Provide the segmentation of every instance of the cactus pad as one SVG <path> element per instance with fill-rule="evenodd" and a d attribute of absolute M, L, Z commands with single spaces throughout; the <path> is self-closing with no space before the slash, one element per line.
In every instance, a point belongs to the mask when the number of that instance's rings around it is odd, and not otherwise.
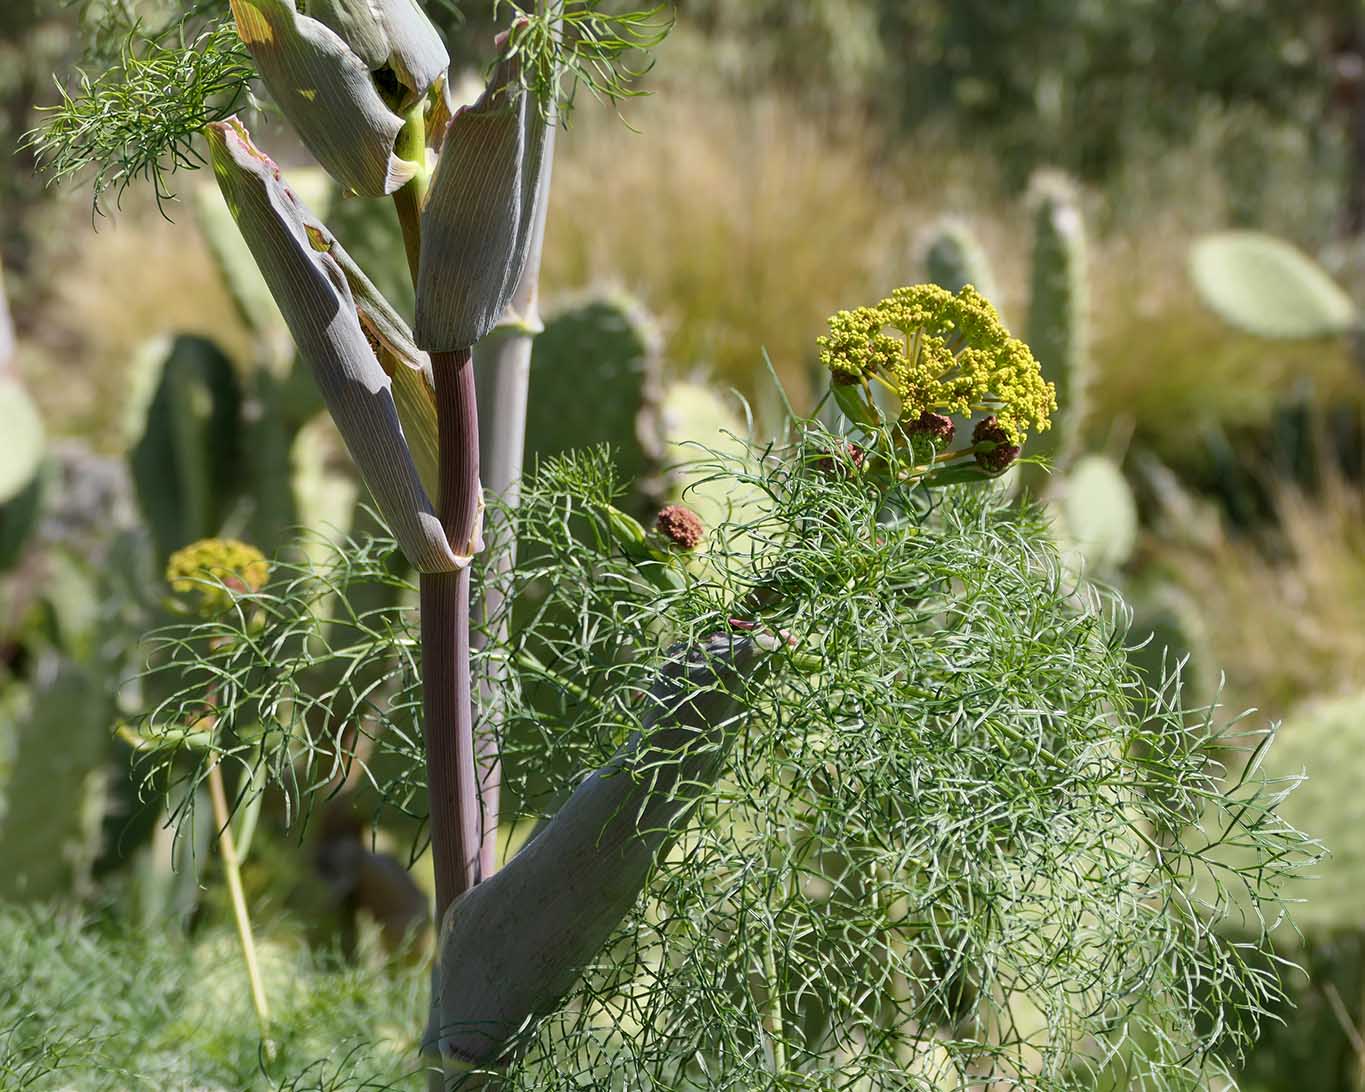
<path fill-rule="evenodd" d="M 99 848 L 100 826 L 106 794 L 106 763 L 111 752 L 114 709 L 109 681 L 69 661 L 62 661 L 48 685 L 34 689 L 27 701 L 20 699 L 0 718 L 5 724 L 0 757 L 0 808 L 0 857 L 6 864 L 0 871 L 0 898 L 45 899 L 84 889 Z"/>
<path fill-rule="evenodd" d="M 14 498 L 31 484 L 38 470 L 44 451 L 44 428 L 37 409 L 24 387 L 14 378 L 0 376 L 0 421 L 4 422 L 4 458 L 0 460 L 0 504 Z"/>
<path fill-rule="evenodd" d="M 179 336 L 169 345 L 161 338 L 143 350 L 135 379 L 141 389 L 145 411 L 141 421 L 141 434 L 129 455 L 139 505 L 148 523 L 161 559 L 184 545 L 216 534 L 235 501 L 245 474 L 241 437 L 241 391 L 231 363 L 213 343 L 199 337 Z"/>
<path fill-rule="evenodd" d="M 1190 256 L 1190 274 L 1205 303 L 1231 325 L 1260 336 L 1278 338 L 1308 338 L 1340 335 L 1356 327 L 1359 317 L 1355 303 L 1321 266 L 1292 245 L 1267 234 L 1249 231 L 1234 231 L 1207 236 L 1195 243 Z"/>
<path fill-rule="evenodd" d="M 1322 840 L 1331 856 L 1312 869 L 1314 878 L 1296 882 L 1293 894 L 1307 901 L 1294 909 L 1295 923 L 1303 930 L 1359 929 L 1365 922 L 1360 895 L 1365 886 L 1365 796 L 1359 790 L 1365 742 L 1365 690 L 1334 699 L 1313 701 L 1295 710 L 1284 722 L 1263 766 L 1268 776 L 1290 778 L 1306 775 L 1306 780 L 1293 791 L 1279 810 L 1282 816 L 1300 830 Z"/>
<path fill-rule="evenodd" d="M 622 481 L 635 483 L 647 498 L 655 492 L 652 484 L 664 455 L 659 412 L 661 338 L 654 322 L 639 305 L 622 295 L 586 299 L 564 307 L 548 319 L 534 346 L 526 427 L 526 466 L 530 470 L 538 459 L 602 443 L 610 444 Z M 648 499 L 634 507 L 649 507 Z"/>
<path fill-rule="evenodd" d="M 1061 528 L 1070 547 L 1083 559 L 1087 573 L 1094 575 L 1111 574 L 1127 562 L 1136 544 L 1138 529 L 1138 514 L 1132 491 L 1118 466 L 1105 455 L 1087 455 L 1078 460 L 1066 478 L 1059 506 Z"/>

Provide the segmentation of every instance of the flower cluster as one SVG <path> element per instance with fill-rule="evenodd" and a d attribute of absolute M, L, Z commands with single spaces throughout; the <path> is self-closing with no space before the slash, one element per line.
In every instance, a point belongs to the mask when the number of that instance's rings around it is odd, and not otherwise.
<path fill-rule="evenodd" d="M 216 538 L 202 540 L 178 550 L 169 559 L 165 575 L 181 610 L 210 619 L 231 607 L 238 596 L 257 593 L 267 584 L 270 573 L 269 563 L 257 548 L 236 540 Z"/>
<path fill-rule="evenodd" d="M 1024 342 L 1010 336 L 994 307 L 969 284 L 955 295 L 933 284 L 900 288 L 878 304 L 837 313 L 829 321 L 829 333 L 819 339 L 821 363 L 831 371 L 836 387 L 862 386 L 871 407 L 869 382 L 877 381 L 900 401 L 899 421 L 913 424 L 927 419 L 924 415 L 969 417 L 980 412 L 991 413 L 1014 445 L 1021 444 L 1027 432 L 1047 430 L 1056 403 L 1055 388 L 1044 380 L 1037 362 Z"/>

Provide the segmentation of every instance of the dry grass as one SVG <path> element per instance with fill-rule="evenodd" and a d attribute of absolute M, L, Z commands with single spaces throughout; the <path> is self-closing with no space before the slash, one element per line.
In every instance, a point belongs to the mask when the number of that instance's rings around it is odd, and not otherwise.
<path fill-rule="evenodd" d="M 129 442 L 123 420 L 128 393 L 127 373 L 139 347 L 152 337 L 169 332 L 197 333 L 217 340 L 235 360 L 250 360 L 250 339 L 193 224 L 193 216 L 185 206 L 170 209 L 177 222 L 167 222 L 144 194 L 130 195 L 118 217 L 91 223 L 87 194 L 75 191 L 63 198 L 61 239 L 49 244 L 44 274 L 50 291 L 40 316 L 18 315 L 26 336 L 21 339 L 21 364 L 54 434 L 79 436 L 109 454 L 124 450 Z"/>
<path fill-rule="evenodd" d="M 1163 556 L 1170 571 L 1201 605 L 1215 658 L 1227 673 L 1226 706 L 1232 708 L 1256 707 L 1269 716 L 1282 719 L 1294 705 L 1311 698 L 1356 690 L 1365 676 L 1365 503 L 1358 486 L 1333 477 L 1312 497 L 1286 484 L 1277 488 L 1278 526 L 1274 533 L 1256 540 L 1218 535 L 1202 545 L 1168 546 Z"/>
<path fill-rule="evenodd" d="M 547 292 L 561 295 L 604 282 L 623 284 L 659 316 L 666 330 L 668 360 L 679 375 L 702 369 L 744 390 L 753 391 L 763 370 L 761 350 L 766 348 L 794 396 L 804 391 L 816 339 L 832 311 L 868 301 L 919 276 L 912 242 L 918 229 L 943 207 L 912 199 L 933 189 L 944 200 L 947 173 L 962 170 L 949 156 L 917 162 L 908 147 L 867 129 L 855 116 L 836 120 L 810 118 L 791 104 L 764 94 L 746 102 L 709 97 L 664 83 L 656 95 L 627 106 L 632 132 L 613 118 L 583 113 L 563 140 L 547 245 L 545 276 Z"/>

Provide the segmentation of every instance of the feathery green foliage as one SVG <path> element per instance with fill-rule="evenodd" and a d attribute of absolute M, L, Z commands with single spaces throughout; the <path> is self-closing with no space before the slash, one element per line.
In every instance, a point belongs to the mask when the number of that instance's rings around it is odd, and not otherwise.
<path fill-rule="evenodd" d="M 233 116 L 245 98 L 255 67 L 230 22 L 221 22 L 195 32 L 188 16 L 153 34 L 132 28 L 116 63 L 93 76 L 82 72 L 75 91 L 62 90 L 62 103 L 52 108 L 45 125 L 25 137 L 54 181 L 64 181 L 92 167 L 96 209 L 107 191 L 119 196 L 135 181 L 144 180 L 153 184 L 158 202 L 174 197 L 167 176 L 182 167 L 197 167 L 203 160 L 194 140 L 207 124 Z"/>
<path fill-rule="evenodd" d="M 1002 506 L 989 490 L 926 490 L 830 464 L 831 436 L 813 433 L 793 447 L 702 459 L 699 471 L 755 490 L 764 499 L 737 523 L 708 528 L 699 563 L 630 547 L 609 515 L 622 489 L 604 452 L 552 459 L 526 488 L 514 526 L 532 561 L 514 574 L 515 587 L 548 589 L 540 614 L 481 654 L 507 658 L 540 692 L 535 708 L 508 691 L 503 777 L 513 804 L 527 818 L 555 810 L 543 766 L 595 770 L 640 723 L 640 700 L 670 648 L 738 622 L 788 638 L 750 704 L 726 773 L 625 920 L 558 1013 L 528 1032 L 508 1087 L 527 1090 L 583 1087 L 965 1089 L 995 1078 L 1043 1089 L 1075 1088 L 1104 1066 L 1123 1065 L 1134 1088 L 1187 1088 L 1219 1072 L 1255 1032 L 1257 1014 L 1281 992 L 1274 967 L 1254 966 L 1219 931 L 1232 917 L 1256 939 L 1281 915 L 1276 890 L 1314 851 L 1273 813 L 1277 795 L 1253 774 L 1227 782 L 1218 755 L 1265 745 L 1259 734 L 1191 733 L 1175 687 L 1150 692 L 1123 654 L 1126 620 L 1118 606 L 1069 583 L 1039 515 Z M 216 749 L 231 763 L 265 766 L 297 804 L 353 758 L 327 725 L 353 722 L 380 741 L 366 772 L 391 804 L 422 814 L 411 610 L 347 614 L 343 593 L 328 617 L 315 612 L 326 595 L 387 576 L 388 543 L 352 543 L 325 568 L 290 574 L 210 626 L 167 631 L 156 640 L 188 684 L 141 725 L 149 740 L 196 720 L 208 685 L 218 693 Z M 301 684 L 316 662 L 392 665 L 381 677 L 311 695 Z"/>
<path fill-rule="evenodd" d="M 644 94 L 635 84 L 650 68 L 648 53 L 663 42 L 673 25 L 664 5 L 623 11 L 603 10 L 600 0 L 562 0 L 549 4 L 521 4 L 513 0 L 494 0 L 494 17 L 509 8 L 515 20 L 503 54 L 524 58 L 520 71 L 521 85 L 532 92 L 548 120 L 557 109 L 571 109 L 578 86 L 585 86 L 598 100 L 615 101 Z"/>
<path fill-rule="evenodd" d="M 107 192 L 119 196 L 138 179 L 152 182 L 159 203 L 175 196 L 168 177 L 179 169 L 200 167 L 204 159 L 195 141 L 206 126 L 236 114 L 247 99 L 257 69 L 221 3 L 189 5 L 190 10 L 161 28 L 147 28 L 118 8 L 93 21 L 87 67 L 98 75 L 82 72 L 74 88 L 62 88 L 62 101 L 50 111 L 46 123 L 26 136 L 48 174 L 58 182 L 92 169 L 96 209 Z M 497 0 L 495 15 L 508 9 L 515 22 L 503 50 L 522 57 L 520 84 L 532 91 L 548 117 L 571 109 L 578 86 L 586 86 L 595 97 L 612 101 L 643 94 L 635 83 L 648 69 L 648 52 L 662 42 L 672 26 L 661 5 L 640 10 L 604 11 L 599 0 L 576 0 L 525 9 L 510 0 Z M 111 56 L 110 40 L 120 43 Z"/>

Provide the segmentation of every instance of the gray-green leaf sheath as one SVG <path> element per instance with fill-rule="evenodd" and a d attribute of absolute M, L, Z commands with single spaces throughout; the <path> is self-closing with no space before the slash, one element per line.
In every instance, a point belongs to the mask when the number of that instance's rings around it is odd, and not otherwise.
<path fill-rule="evenodd" d="M 449 352 L 471 347 L 493 329 L 511 302 L 531 249 L 547 129 L 533 94 L 519 87 L 516 61 L 501 63 L 478 102 L 456 113 L 447 131 L 422 217 L 423 244 L 417 289 L 416 343 L 429 352 Z"/>
<path fill-rule="evenodd" d="M 469 564 L 469 551 L 452 549 L 414 463 L 395 403 L 392 380 L 380 364 L 361 325 L 355 297 L 337 255 L 341 249 L 323 225 L 305 209 L 284 182 L 276 165 L 252 145 L 245 129 L 234 118 L 209 128 L 209 144 L 214 170 L 228 204 L 302 355 L 312 369 L 326 404 L 370 492 L 409 562 L 420 572 L 453 572 Z"/>
<path fill-rule="evenodd" d="M 230 0 L 240 36 L 250 50 L 267 89 L 318 162 L 347 189 L 364 196 L 379 197 L 397 190 L 412 177 L 416 167 L 393 155 L 394 144 L 404 120 L 395 112 L 405 101 L 419 99 L 444 65 L 445 52 L 438 39 L 408 32 L 402 42 L 388 40 L 390 62 L 416 69 L 408 74 L 418 86 L 402 86 L 394 103 L 384 101 L 369 65 L 344 37 L 320 20 L 297 13 L 293 0 Z M 330 9 L 343 29 L 357 34 L 360 47 L 370 52 L 384 48 L 380 38 L 389 30 L 408 30 L 415 25 L 411 16 L 399 10 L 398 0 L 386 0 L 394 14 L 369 12 L 342 23 L 339 13 L 365 7 L 356 1 L 335 0 Z"/>
<path fill-rule="evenodd" d="M 366 65 L 371 72 L 389 67 L 397 79 L 403 95 L 397 104 L 399 111 L 406 111 L 423 98 L 437 78 L 445 74 L 449 66 L 449 56 L 437 31 L 415 0 L 313 0 L 307 9 L 309 16 L 331 28 Z"/>
<path fill-rule="evenodd" d="M 634 905 L 657 858 L 679 834 L 691 809 L 716 781 L 748 708 L 743 691 L 763 651 L 754 642 L 723 634 L 669 661 L 649 694 L 650 709 L 641 728 L 604 767 L 585 780 L 553 818 L 508 865 L 490 879 L 468 891 L 450 907 L 443 924 L 426 1042 L 452 1064 L 493 1064 L 503 1059 L 518 1032 L 553 1009 Z"/>

